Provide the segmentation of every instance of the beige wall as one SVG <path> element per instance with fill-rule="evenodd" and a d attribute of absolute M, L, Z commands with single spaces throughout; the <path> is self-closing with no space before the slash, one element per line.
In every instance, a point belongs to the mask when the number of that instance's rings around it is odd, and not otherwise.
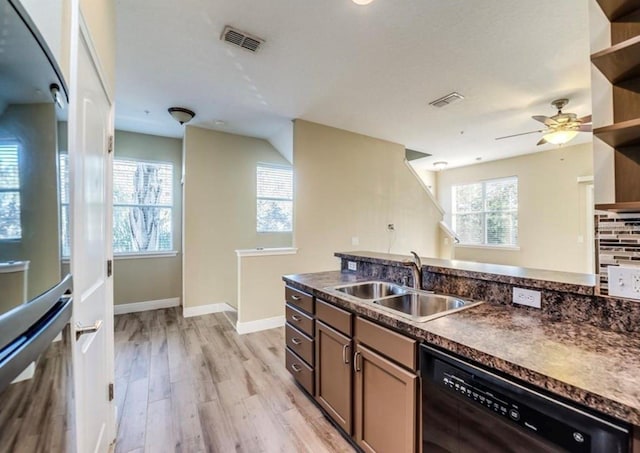
<path fill-rule="evenodd" d="M 18 142 L 19 146 L 21 197 L 21 211 L 22 237 L 20 241 L 0 241 L 0 261 L 15 260 L 30 260 L 28 275 L 28 295 L 29 299 L 47 290 L 60 280 L 60 260 L 59 221 L 57 181 L 57 130 L 54 104 L 39 104 L 10 105 L 3 113 L 0 119 L 0 141 L 8 140 Z"/>
<path fill-rule="evenodd" d="M 116 257 L 114 268 L 114 301 L 115 305 L 122 304 L 181 297 L 182 287 L 182 259 L 181 255 L 182 221 L 182 186 L 180 181 L 182 168 L 182 140 L 178 139 L 121 131 L 116 131 L 114 151 L 116 158 L 128 158 L 167 162 L 171 162 L 173 166 L 173 184 L 174 208 L 172 213 L 173 219 L 173 249 L 178 252 L 176 256 L 168 257 L 144 258 L 134 258 Z"/>
<path fill-rule="evenodd" d="M 265 234 L 256 232 L 256 166 L 258 162 L 288 164 L 286 160 L 265 140 L 258 139 L 186 126 L 184 142 L 184 166 L 185 170 L 184 203 L 184 307 L 190 307 L 223 302 L 235 306 L 237 302 L 237 267 L 235 250 L 262 247 L 277 247 L 290 246 L 292 241 L 290 233 Z"/>
<path fill-rule="evenodd" d="M 338 268 L 339 260 L 332 255 L 335 251 L 364 250 L 407 254 L 413 249 L 423 256 L 438 257 L 438 223 L 441 215 L 418 180 L 404 163 L 405 146 L 297 119 L 294 126 L 294 162 L 296 182 L 295 213 L 295 245 L 300 248 L 300 271 L 318 271 Z M 386 229 L 389 223 L 396 225 L 394 234 Z M 352 245 L 352 237 L 358 237 L 359 245 Z"/>
<path fill-rule="evenodd" d="M 592 245 L 588 240 L 586 202 L 586 185 L 577 183 L 578 176 L 591 176 L 593 172 L 591 143 L 564 147 L 542 152 L 438 172 L 438 187 L 439 201 L 447 213 L 451 213 L 451 189 L 453 185 L 476 182 L 481 180 L 513 176 L 519 176 L 519 250 L 511 251 L 492 248 L 477 248 L 455 247 L 455 259 L 574 272 L 592 272 L 588 266 Z M 579 243 L 579 236 L 584 241 Z"/>
<path fill-rule="evenodd" d="M 437 257 L 440 213 L 418 180 L 404 163 L 405 148 L 401 145 L 297 119 L 294 124 L 294 154 L 295 184 L 294 213 L 295 217 L 294 244 L 299 249 L 297 255 L 242 258 L 243 273 L 240 284 L 244 288 L 239 303 L 239 321 L 244 322 L 284 315 L 282 274 L 339 269 L 339 260 L 333 256 L 334 252 L 354 249 L 407 254 L 413 249 L 423 256 Z M 396 233 L 388 233 L 387 226 L 390 222 L 395 224 Z M 359 246 L 352 245 L 352 237 L 359 237 Z M 250 286 L 255 282 L 260 282 L 260 291 Z"/>

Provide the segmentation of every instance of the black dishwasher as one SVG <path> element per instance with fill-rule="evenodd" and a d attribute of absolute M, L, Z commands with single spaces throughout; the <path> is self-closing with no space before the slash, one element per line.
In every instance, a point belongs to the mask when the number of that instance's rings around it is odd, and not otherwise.
<path fill-rule="evenodd" d="M 549 452 L 620 453 L 630 451 L 630 426 L 624 423 L 549 396 L 478 367 L 473 364 L 429 346 L 421 345 L 423 439 L 423 453 L 456 453 L 489 452 L 494 453 Z"/>

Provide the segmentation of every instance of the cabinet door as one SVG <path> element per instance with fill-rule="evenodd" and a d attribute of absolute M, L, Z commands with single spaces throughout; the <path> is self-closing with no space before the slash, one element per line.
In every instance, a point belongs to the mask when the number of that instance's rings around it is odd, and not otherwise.
<path fill-rule="evenodd" d="M 417 412 L 417 376 L 402 368 L 362 345 L 357 343 L 354 356 L 355 382 L 355 439 L 359 446 L 366 452 L 389 453 L 412 453 L 416 452 Z"/>
<path fill-rule="evenodd" d="M 316 321 L 316 400 L 328 413 L 339 426 L 348 434 L 352 434 L 352 379 L 351 362 L 352 340 L 348 337 L 338 332 L 320 321 Z"/>

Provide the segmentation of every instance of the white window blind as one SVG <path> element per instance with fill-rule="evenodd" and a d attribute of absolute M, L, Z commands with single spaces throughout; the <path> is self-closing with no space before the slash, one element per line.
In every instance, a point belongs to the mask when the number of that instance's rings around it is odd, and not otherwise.
<path fill-rule="evenodd" d="M 21 239 L 22 235 L 21 222 L 21 201 L 20 186 L 19 163 L 19 149 L 17 144 L 0 144 L 0 240 L 12 240 Z"/>
<path fill-rule="evenodd" d="M 452 186 L 452 226 L 460 240 L 460 244 L 473 245 L 506 246 L 517 246 L 518 242 L 518 177 L 510 177 L 501 179 L 489 180 L 471 184 Z"/>
<path fill-rule="evenodd" d="M 113 172 L 113 212 L 114 216 L 113 233 L 113 247 L 114 253 L 129 253 L 163 251 L 172 251 L 173 169 L 173 164 L 166 162 L 154 162 L 123 159 L 114 159 Z"/>
<path fill-rule="evenodd" d="M 280 166 L 265 164 L 259 164 L 257 167 L 257 232 L 292 232 L 293 193 L 293 171 L 291 167 Z"/>
<path fill-rule="evenodd" d="M 69 205 L 70 201 L 69 178 L 69 157 L 67 153 L 59 153 L 59 173 L 60 201 L 61 214 L 60 212 L 61 222 L 61 249 L 62 257 L 66 258 L 70 256 L 70 250 L 71 246 L 70 241 L 70 224 Z"/>

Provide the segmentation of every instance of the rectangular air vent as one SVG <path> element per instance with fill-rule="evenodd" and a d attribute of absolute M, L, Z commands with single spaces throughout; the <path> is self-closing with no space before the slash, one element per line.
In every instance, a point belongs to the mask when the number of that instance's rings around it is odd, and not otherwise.
<path fill-rule="evenodd" d="M 221 40 L 255 53 L 265 41 L 262 39 L 257 37 L 233 28 L 229 26 L 226 26 L 223 31 L 221 36 Z"/>
<path fill-rule="evenodd" d="M 448 94 L 429 103 L 429 105 L 440 108 L 446 106 L 464 99 L 464 96 L 456 92 L 453 92 Z"/>

